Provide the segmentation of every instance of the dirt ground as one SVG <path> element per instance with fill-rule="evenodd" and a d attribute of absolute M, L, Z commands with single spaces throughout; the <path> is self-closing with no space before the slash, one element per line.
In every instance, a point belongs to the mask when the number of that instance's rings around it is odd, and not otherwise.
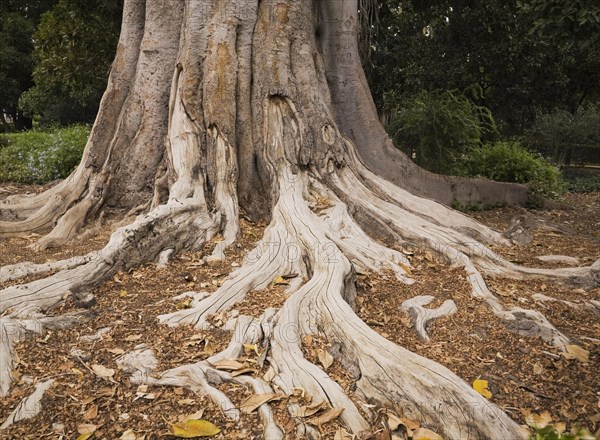
<path fill-rule="evenodd" d="M 115 360 L 142 342 L 154 348 L 162 370 L 201 360 L 226 346 L 231 335 L 221 330 L 200 331 L 187 327 L 171 328 L 159 325 L 156 316 L 189 306 L 184 301 L 172 299 L 180 293 L 193 290 L 215 291 L 260 238 L 265 225 L 243 222 L 241 242 L 228 251 L 225 262 L 204 264 L 202 258 L 214 243 L 201 252 L 180 254 L 161 270 L 152 263 L 116 276 L 93 291 L 97 302 L 89 307 L 90 319 L 70 329 L 46 332 L 17 345 L 18 364 L 12 375 L 15 381 L 11 394 L 0 401 L 0 423 L 7 417 L 23 397 L 29 395 L 37 382 L 50 378 L 57 380 L 44 398 L 42 414 L 33 419 L 17 423 L 0 434 L 1 439 L 75 439 L 82 424 L 94 425 L 96 439 L 119 439 L 130 429 L 138 439 L 170 439 L 168 422 L 202 411 L 201 417 L 222 429 L 217 439 L 262 439 L 260 421 L 256 413 L 244 415 L 238 425 L 228 420 L 209 399 L 182 388 L 138 388 L 120 373 Z M 555 422 L 584 426 L 596 433 L 600 428 L 600 316 L 585 308 L 575 309 L 563 303 L 537 302 L 532 295 L 539 293 L 578 304 L 600 299 L 600 288 L 585 291 L 552 283 L 488 279 L 491 289 L 507 304 L 540 310 L 558 328 L 589 353 L 589 362 L 566 358 L 539 339 L 522 337 L 507 330 L 483 303 L 472 298 L 463 270 L 449 267 L 425 250 L 418 247 L 401 249 L 411 260 L 415 285 L 399 284 L 391 274 L 360 273 L 358 281 L 357 314 L 378 333 L 414 352 L 440 362 L 471 384 L 475 379 L 488 380 L 492 400 L 522 425 L 527 414 L 548 411 Z M 581 265 L 588 265 L 600 258 L 600 193 L 566 195 L 572 210 L 529 212 L 548 228 L 538 228 L 530 244 L 495 250 L 512 261 L 529 266 L 558 267 L 562 264 L 542 262 L 536 256 L 557 254 L 579 257 Z M 25 261 L 41 262 L 66 258 L 101 248 L 111 234 L 108 227 L 96 236 L 37 254 L 28 247 L 38 236 L 0 240 L 0 266 Z M 432 340 L 426 343 L 415 334 L 410 318 L 400 308 L 401 302 L 423 293 L 436 296 L 432 308 L 451 298 L 459 306 L 456 314 L 433 321 L 427 329 Z M 267 290 L 251 293 L 235 308 L 243 314 L 259 316 L 266 307 L 280 307 L 285 299 L 285 286 L 274 283 Z M 327 372 L 355 399 L 361 409 L 370 408 L 374 433 L 383 432 L 381 410 L 353 395 L 355 377 L 335 360 Z M 509 207 L 468 214 L 500 231 L 507 229 L 512 218 L 524 211 Z M 304 403 L 299 395 L 272 403 L 278 423 L 293 440 L 295 422 L 285 411 L 290 398 Z M 302 344 L 306 357 L 318 364 L 318 350 L 330 349 L 335 342 L 306 337 Z M 239 385 L 221 385 L 237 406 L 253 392 Z M 321 427 L 323 439 L 332 439 L 342 426 L 336 420 Z M 114 376 L 104 380 L 92 372 L 92 364 L 116 370 Z M 58 315 L 80 306 L 69 297 L 52 314 Z M 0 197 L 25 188 L 3 187 Z M 249 349 L 246 362 L 252 364 L 258 355 Z M 85 338 L 102 330 L 100 338 Z M 268 364 L 254 375 L 264 375 Z"/>

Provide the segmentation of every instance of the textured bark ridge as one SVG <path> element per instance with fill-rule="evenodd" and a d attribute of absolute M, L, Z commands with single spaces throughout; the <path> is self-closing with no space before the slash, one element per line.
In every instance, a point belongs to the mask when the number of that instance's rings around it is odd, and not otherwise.
<path fill-rule="evenodd" d="M 210 326 L 208 316 L 227 312 L 250 291 L 265 288 L 277 276 L 297 273 L 288 290 L 288 299 L 279 310 L 266 309 L 261 319 L 237 316 L 231 346 L 206 361 L 156 373 L 151 347 L 142 347 L 124 357 L 121 368 L 132 373 L 132 380 L 166 386 L 183 386 L 210 396 L 235 421 L 241 414 L 216 386 L 223 381 L 241 382 L 264 394 L 276 389 L 290 394 L 299 387 L 334 407 L 343 407 L 342 421 L 357 436 L 370 430 L 364 414 L 325 371 L 302 357 L 301 337 L 315 333 L 337 343 L 339 360 L 357 373 L 357 396 L 427 423 L 448 439 L 520 438 L 519 426 L 445 367 L 405 350 L 372 331 L 353 311 L 357 270 L 392 271 L 402 281 L 410 285 L 410 264 L 404 255 L 377 241 L 377 237 L 398 243 L 424 243 L 441 258 L 466 270 L 475 297 L 484 300 L 513 331 L 543 339 L 564 349 L 570 340 L 535 310 L 507 309 L 485 284 L 484 276 L 553 278 L 584 287 L 598 285 L 600 267 L 543 270 L 518 267 L 490 251 L 485 244 L 510 245 L 502 235 L 442 205 L 455 199 L 519 202 L 526 196 L 523 187 L 443 178 L 421 171 L 392 146 L 379 123 L 359 62 L 357 46 L 357 2 L 332 0 L 126 0 L 121 39 L 107 90 L 81 164 L 71 177 L 40 196 L 7 200 L 0 204 L 3 220 L 0 224 L 0 237 L 51 231 L 37 243 L 41 247 L 62 243 L 115 207 L 140 215 L 113 234 L 106 248 L 79 258 L 43 265 L 25 264 L 0 270 L 1 281 L 53 272 L 52 276 L 1 290 L 2 360 L 0 364 L 0 395 L 10 392 L 13 345 L 15 341 L 48 325 L 66 325 L 85 316 L 43 317 L 69 294 L 89 299 L 88 290 L 121 270 L 152 261 L 163 263 L 183 249 L 196 249 L 219 234 L 223 238 L 209 259 L 220 259 L 238 235 L 240 210 L 246 215 L 271 219 L 262 240 L 216 293 L 193 292 L 192 307 L 157 318 L 166 325 Z M 213 368 L 216 361 L 237 358 L 245 343 L 261 343 L 274 372 L 271 382 L 232 375 Z M 283 438 L 282 430 L 274 423 L 267 403 L 260 410 L 266 439 Z M 423 301 L 413 304 L 424 330 L 426 320 L 445 312 L 425 309 Z M 299 423 L 298 438 L 318 438 L 318 431 Z"/>

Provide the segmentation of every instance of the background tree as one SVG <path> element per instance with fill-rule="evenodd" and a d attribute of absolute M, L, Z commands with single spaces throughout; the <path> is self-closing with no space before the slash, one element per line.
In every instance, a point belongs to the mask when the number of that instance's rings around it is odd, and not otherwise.
<path fill-rule="evenodd" d="M 54 1 L 3 0 L 0 4 L 0 118 L 5 132 L 10 128 L 6 118 L 7 116 L 18 130 L 29 128 L 31 124 L 31 120 L 23 115 L 18 106 L 18 100 L 22 93 L 33 85 L 32 78 L 32 71 L 35 63 L 32 57 L 33 41 L 33 36 L 42 12 L 52 5 Z"/>
<path fill-rule="evenodd" d="M 33 75 L 35 86 L 26 92 L 20 99 L 20 107 L 30 116 L 37 114 L 42 116 L 42 122 L 56 121 L 64 124 L 76 122 L 91 122 L 97 113 L 99 102 L 105 87 L 113 56 L 118 39 L 122 4 L 122 0 L 98 0 L 90 2 L 82 2 L 71 0 L 61 0 L 43 15 L 34 37 L 35 45 L 33 56 L 36 63 Z"/>
<path fill-rule="evenodd" d="M 573 113 L 587 100 L 593 102 L 598 98 L 600 75 L 597 38 L 590 37 L 597 15 L 597 8 L 592 6 L 580 7 L 571 2 L 567 13 L 577 13 L 581 20 L 577 28 L 563 26 L 560 34 L 541 32 L 540 18 L 529 11 L 540 11 L 542 4 L 549 8 L 552 2 L 482 1 L 457 0 L 440 2 L 414 1 L 381 2 L 379 6 L 380 24 L 368 70 L 375 98 L 381 108 L 384 104 L 383 96 L 390 91 L 397 91 L 398 104 L 422 90 L 466 90 L 476 85 L 483 91 L 474 102 L 489 108 L 505 134 L 520 134 L 534 123 L 536 114 L 562 108 Z"/>

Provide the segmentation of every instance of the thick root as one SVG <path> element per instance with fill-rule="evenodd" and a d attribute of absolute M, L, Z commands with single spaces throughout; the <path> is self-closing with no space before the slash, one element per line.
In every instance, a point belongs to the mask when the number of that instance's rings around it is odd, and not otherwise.
<path fill-rule="evenodd" d="M 160 386 L 186 387 L 196 393 L 208 396 L 223 412 L 230 419 L 237 422 L 241 416 L 241 412 L 224 393 L 215 387 L 223 382 L 231 382 L 250 387 L 255 394 L 273 394 L 273 390 L 264 380 L 242 375 L 236 376 L 213 367 L 221 361 L 234 360 L 240 357 L 244 352 L 244 344 L 258 344 L 262 339 L 261 324 L 251 317 L 239 316 L 237 320 L 235 331 L 228 347 L 223 351 L 212 356 L 205 361 L 179 367 L 160 373 L 153 371 L 157 364 L 152 350 L 144 346 L 139 347 L 135 352 L 127 354 L 118 362 L 121 369 L 130 375 L 133 383 Z M 270 440 L 282 440 L 284 436 L 283 432 L 276 424 L 269 404 L 265 403 L 257 409 L 263 426 L 264 438 Z"/>
<path fill-rule="evenodd" d="M 454 300 L 447 300 L 440 306 L 434 309 L 429 309 L 424 307 L 435 299 L 432 295 L 425 295 L 423 296 L 419 296 L 403 302 L 401 306 L 411 317 L 416 331 L 424 341 L 431 341 L 426 328 L 429 321 L 442 317 L 452 315 L 458 310 Z"/>
<path fill-rule="evenodd" d="M 6 429 L 15 423 L 24 420 L 35 417 L 41 412 L 42 408 L 41 402 L 43 397 L 46 392 L 53 384 L 55 380 L 51 379 L 46 381 L 38 383 L 33 393 L 29 396 L 23 399 L 15 409 L 3 423 L 0 427 L 0 431 Z"/>

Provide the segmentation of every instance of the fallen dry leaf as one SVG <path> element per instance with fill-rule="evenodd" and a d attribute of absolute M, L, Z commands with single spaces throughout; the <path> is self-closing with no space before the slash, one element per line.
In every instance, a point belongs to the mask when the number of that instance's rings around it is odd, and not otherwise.
<path fill-rule="evenodd" d="M 351 440 L 352 438 L 345 429 L 341 428 L 337 430 L 334 436 L 334 440 Z"/>
<path fill-rule="evenodd" d="M 202 419 L 204 413 L 204 409 L 202 409 L 198 411 L 183 418 L 183 422 L 191 420 L 198 420 Z"/>
<path fill-rule="evenodd" d="M 137 437 L 133 430 L 128 430 L 124 432 L 120 438 L 120 440 L 137 440 Z"/>
<path fill-rule="evenodd" d="M 125 353 L 126 352 L 122 349 L 118 348 L 111 348 L 107 349 L 107 353 L 108 352 L 115 355 L 120 355 Z"/>
<path fill-rule="evenodd" d="M 252 413 L 262 405 L 271 401 L 276 400 L 280 400 L 283 396 L 279 394 L 269 393 L 265 394 L 254 394 L 246 399 L 241 403 L 239 408 L 243 413 L 248 414 Z"/>
<path fill-rule="evenodd" d="M 232 371 L 240 370 L 246 368 L 246 364 L 241 363 L 235 360 L 222 360 L 215 363 L 214 367 L 219 370 Z"/>
<path fill-rule="evenodd" d="M 544 411 L 542 414 L 538 414 L 532 413 L 525 417 L 525 422 L 530 426 L 536 428 L 541 429 L 549 425 L 552 420 L 552 417 L 548 411 Z"/>
<path fill-rule="evenodd" d="M 271 365 L 265 374 L 264 374 L 263 378 L 266 382 L 270 382 L 275 378 L 276 374 L 276 373 L 273 367 Z"/>
<path fill-rule="evenodd" d="M 97 425 L 89 424 L 80 424 L 78 425 L 77 426 L 77 430 L 79 434 L 84 435 L 88 434 L 92 434 L 96 431 L 98 427 Z"/>
<path fill-rule="evenodd" d="M 92 420 L 96 418 L 98 414 L 98 407 L 97 405 L 93 405 L 84 412 L 83 418 L 86 420 Z"/>
<path fill-rule="evenodd" d="M 486 380 L 482 380 L 478 379 L 473 382 L 473 389 L 487 399 L 489 399 L 494 395 L 489 391 L 488 386 L 488 381 Z"/>
<path fill-rule="evenodd" d="M 578 360 L 580 362 L 585 363 L 589 363 L 589 351 L 586 350 L 576 345 L 566 345 L 566 351 L 561 353 L 562 356 L 569 360 L 574 359 Z"/>
<path fill-rule="evenodd" d="M 323 425 L 336 419 L 344 412 L 344 408 L 331 408 L 320 415 L 309 420 L 310 424 L 320 427 Z"/>
<path fill-rule="evenodd" d="M 94 372 L 98 377 L 105 378 L 110 378 L 115 375 L 115 370 L 107 368 L 101 365 L 95 364 L 91 366 L 91 367 Z"/>
<path fill-rule="evenodd" d="M 303 406 L 299 408 L 294 412 L 293 417 L 309 417 L 324 409 L 328 407 L 327 401 L 322 401 L 309 406 Z"/>
<path fill-rule="evenodd" d="M 171 426 L 172 430 L 171 435 L 182 438 L 211 437 L 221 432 L 220 428 L 208 421 L 204 420 L 189 420 L 179 423 L 171 423 L 165 419 L 165 422 Z"/>
<path fill-rule="evenodd" d="M 318 358 L 323 367 L 326 372 L 331 365 L 332 365 L 334 360 L 332 356 L 328 351 L 321 349 L 320 348 L 317 352 Z"/>
<path fill-rule="evenodd" d="M 420 428 L 415 432 L 413 434 L 413 440 L 442 440 L 442 437 L 436 433 L 428 429 L 424 428 Z"/>

